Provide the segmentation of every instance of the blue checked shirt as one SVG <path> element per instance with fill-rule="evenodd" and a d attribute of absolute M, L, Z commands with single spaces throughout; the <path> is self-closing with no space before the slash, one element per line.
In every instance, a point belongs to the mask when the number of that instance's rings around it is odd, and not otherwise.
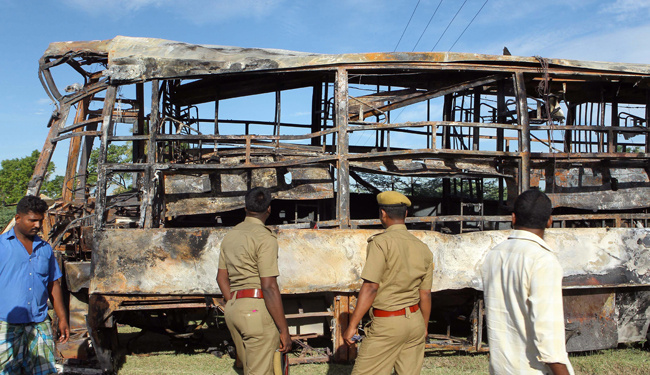
<path fill-rule="evenodd" d="M 38 323 L 44 321 L 47 316 L 48 284 L 60 278 L 62 274 L 56 261 L 52 248 L 48 243 L 37 236 L 34 237 L 31 256 L 21 242 L 17 239 L 13 228 L 0 236 L 0 320 L 13 324 L 20 323 Z"/>

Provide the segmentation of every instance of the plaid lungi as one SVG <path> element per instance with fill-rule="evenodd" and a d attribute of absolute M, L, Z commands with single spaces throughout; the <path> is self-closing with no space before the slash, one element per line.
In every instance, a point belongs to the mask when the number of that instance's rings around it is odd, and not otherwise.
<path fill-rule="evenodd" d="M 0 374 L 32 374 L 36 375 L 57 373 L 55 366 L 54 349 L 55 351 L 54 343 L 51 332 L 51 326 L 49 321 L 45 321 L 41 323 L 11 324 L 6 322 L 0 321 Z"/>

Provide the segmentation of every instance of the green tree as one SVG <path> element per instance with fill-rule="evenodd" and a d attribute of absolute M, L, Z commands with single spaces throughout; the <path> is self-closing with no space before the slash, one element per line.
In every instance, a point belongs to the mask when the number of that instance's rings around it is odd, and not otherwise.
<path fill-rule="evenodd" d="M 62 194 L 64 181 L 64 176 L 57 175 L 49 180 L 44 182 L 41 188 L 41 193 L 51 198 L 60 198 Z"/>
<path fill-rule="evenodd" d="M 106 162 L 112 164 L 130 163 L 132 160 L 132 147 L 131 143 L 123 145 L 109 144 L 107 151 L 107 157 Z M 112 190 L 113 193 L 118 193 L 130 190 L 132 186 L 131 184 L 132 178 L 131 173 L 113 173 L 109 178 L 107 189 Z M 87 183 L 91 185 L 96 185 L 98 173 L 99 153 L 99 148 L 94 148 L 91 153 L 88 165 L 88 174 Z"/>
<path fill-rule="evenodd" d="M 40 155 L 39 151 L 34 150 L 30 155 L 22 158 L 9 159 L 1 161 L 0 178 L 0 200 L 4 205 L 17 203 L 25 194 L 30 180 L 37 162 Z M 55 198 L 60 196 L 63 177 L 58 175 L 54 180 L 50 181 L 49 179 L 55 168 L 54 163 L 50 162 L 47 168 L 43 186 L 48 188 L 48 196 Z M 58 188 L 58 192 L 56 192 L 57 183 L 59 183 Z"/>
<path fill-rule="evenodd" d="M 0 206 L 0 230 L 4 229 L 14 217 L 16 211 L 14 206 Z"/>

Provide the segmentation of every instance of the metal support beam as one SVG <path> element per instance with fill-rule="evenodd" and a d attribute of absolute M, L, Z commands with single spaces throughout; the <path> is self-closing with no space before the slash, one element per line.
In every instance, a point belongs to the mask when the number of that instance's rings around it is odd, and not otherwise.
<path fill-rule="evenodd" d="M 322 110 L 322 84 L 318 83 L 313 86 L 312 103 L 311 128 L 311 133 L 318 133 L 321 129 L 321 119 L 323 111 Z M 311 138 L 310 144 L 313 146 L 321 146 L 321 136 Z"/>
<path fill-rule="evenodd" d="M 96 202 L 94 228 L 95 232 L 100 231 L 104 223 L 106 206 L 107 202 L 106 196 L 107 192 L 107 174 L 105 165 L 106 163 L 108 144 L 108 137 L 111 132 L 112 126 L 112 120 L 116 97 L 117 90 L 117 86 L 109 86 L 106 92 L 102 114 L 102 133 L 99 151 L 98 166 L 98 172 L 96 192 Z"/>
<path fill-rule="evenodd" d="M 521 158 L 520 161 L 520 170 L 519 193 L 522 193 L 530 188 L 530 127 L 527 104 L 527 100 L 525 83 L 523 73 L 517 71 L 514 76 L 515 86 L 515 93 L 517 100 L 517 105 L 518 123 L 521 129 L 519 133 L 520 151 Z"/>
<path fill-rule="evenodd" d="M 75 172 L 77 168 L 77 164 L 79 159 L 79 151 L 81 147 L 81 137 L 73 137 L 70 142 L 67 163 L 66 172 L 64 180 L 62 195 L 63 202 L 66 203 L 70 202 L 74 196 L 73 192 L 74 190 Z M 74 121 L 75 124 L 85 120 L 90 99 L 91 98 L 87 97 L 78 102 L 78 106 Z M 83 128 L 79 128 L 72 131 L 77 133 L 83 131 Z"/>
<path fill-rule="evenodd" d="M 335 115 L 337 132 L 337 153 L 338 157 L 337 166 L 337 218 L 341 228 L 350 228 L 349 173 L 348 144 L 348 72 L 343 68 L 337 68 L 335 88 Z"/>
<path fill-rule="evenodd" d="M 50 130 L 33 172 L 32 177 L 28 184 L 27 195 L 38 196 L 41 187 L 50 161 L 57 143 L 53 139 L 58 136 L 59 131 L 66 123 L 70 108 L 70 104 L 62 104 L 57 118 L 55 113 L 50 120 Z"/>
<path fill-rule="evenodd" d="M 155 179 L 155 172 L 152 166 L 157 160 L 157 145 L 156 141 L 160 124 L 160 84 L 158 80 L 152 80 L 152 97 L 151 101 L 152 105 L 149 124 L 149 140 L 147 160 L 148 168 L 144 175 L 144 180 L 143 193 L 144 210 L 140 215 L 144 215 L 144 228 L 153 228 L 153 205 L 156 192 L 156 184 L 158 183 Z"/>

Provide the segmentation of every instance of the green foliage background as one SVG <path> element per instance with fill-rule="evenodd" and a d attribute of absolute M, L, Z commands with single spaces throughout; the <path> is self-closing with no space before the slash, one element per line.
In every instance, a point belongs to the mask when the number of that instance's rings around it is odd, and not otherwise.
<path fill-rule="evenodd" d="M 29 155 L 21 158 L 7 159 L 0 162 L 1 167 L 0 172 L 0 227 L 4 228 L 11 220 L 15 214 L 15 204 L 24 196 L 38 159 L 40 155 L 40 151 L 35 150 Z M 61 196 L 64 176 L 55 176 L 50 178 L 55 169 L 54 163 L 50 162 L 47 168 L 46 177 L 41 189 L 41 193 L 53 198 L 57 198 Z"/>

